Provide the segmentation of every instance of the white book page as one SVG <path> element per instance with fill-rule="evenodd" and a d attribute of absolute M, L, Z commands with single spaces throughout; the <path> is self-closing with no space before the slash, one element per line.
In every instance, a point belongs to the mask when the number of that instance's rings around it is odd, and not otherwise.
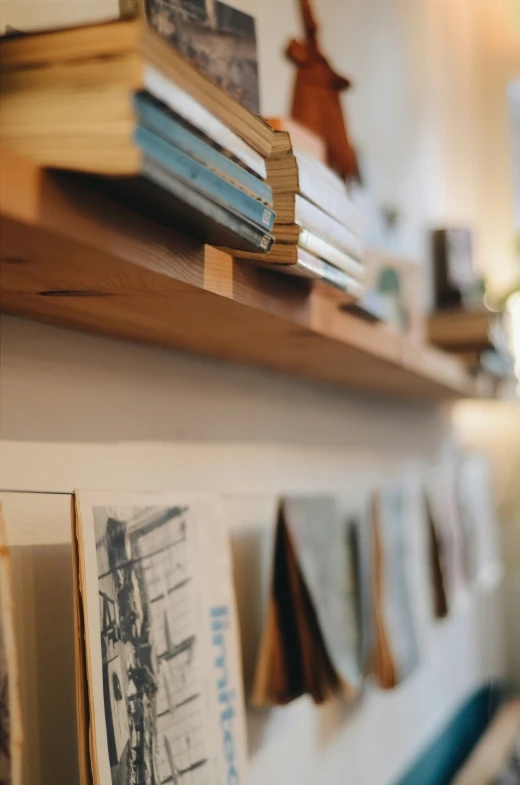
<path fill-rule="evenodd" d="M 95 783 L 118 785 L 144 781 L 180 782 L 189 774 L 189 785 L 212 785 L 245 782 L 245 743 L 243 701 L 236 618 L 227 535 L 215 502 L 208 497 L 159 494 L 79 492 L 77 496 L 80 575 L 85 616 L 87 668 L 93 741 L 91 753 Z"/>
<path fill-rule="evenodd" d="M 266 174 L 266 167 L 264 159 L 233 131 L 188 93 L 179 87 L 153 67 L 146 65 L 144 69 L 144 87 L 150 94 L 163 103 L 209 137 L 220 146 L 227 150 L 244 164 L 254 173 L 265 180 Z"/>

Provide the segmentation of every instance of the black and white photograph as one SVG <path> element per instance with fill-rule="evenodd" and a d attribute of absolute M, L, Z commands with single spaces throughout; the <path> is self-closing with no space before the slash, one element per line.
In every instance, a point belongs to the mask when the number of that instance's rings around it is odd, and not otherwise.
<path fill-rule="evenodd" d="M 253 17 L 218 0 L 147 0 L 147 10 L 150 21 L 155 30 L 172 44 L 197 68 L 254 113 L 259 114 L 259 83 L 255 21 Z"/>
<path fill-rule="evenodd" d="M 103 722 L 95 715 L 97 748 L 91 758 L 99 760 L 99 782 L 105 783 L 102 773 L 109 767 L 112 785 L 215 785 L 221 781 L 219 774 L 223 747 L 214 729 L 218 727 L 218 710 L 212 711 L 221 699 L 218 689 L 223 678 L 231 678 L 230 667 L 224 660 L 224 644 L 219 642 L 218 657 L 212 659 L 211 636 L 213 617 L 229 621 L 228 606 L 205 607 L 205 582 L 201 578 L 201 561 L 194 543 L 196 520 L 189 504 L 158 506 L 127 506 L 93 505 L 91 510 L 95 542 L 95 558 L 99 615 L 99 637 L 97 651 L 87 609 L 87 645 L 98 664 L 92 670 L 89 687 L 94 699 L 94 715 L 98 711 L 95 692 L 102 693 Z M 89 570 L 88 545 L 84 550 L 84 569 Z"/>
<path fill-rule="evenodd" d="M 97 506 L 94 510 L 98 572 L 104 695 L 107 738 L 113 785 L 177 782 L 189 772 L 192 785 L 204 785 L 209 782 L 207 768 L 208 762 L 202 729 L 201 693 L 194 674 L 197 654 L 196 611 L 190 577 L 189 550 L 187 546 L 189 518 L 187 508 L 137 508 L 119 511 Z"/>

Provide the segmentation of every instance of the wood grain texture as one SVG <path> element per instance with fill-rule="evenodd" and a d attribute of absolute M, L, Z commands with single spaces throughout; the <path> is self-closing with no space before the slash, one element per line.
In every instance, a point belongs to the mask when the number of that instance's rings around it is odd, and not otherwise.
<path fill-rule="evenodd" d="M 334 301 L 313 292 L 308 281 L 280 276 L 245 262 L 232 264 L 228 256 L 91 194 L 66 176 L 43 173 L 23 161 L 23 165 L 6 155 L 9 164 L 0 171 L 2 201 L 0 206 L 1 310 L 12 314 L 122 338 L 155 343 L 235 361 L 266 367 L 352 388 L 413 398 L 438 399 L 474 393 L 474 385 L 458 362 L 434 350 L 411 349 L 401 337 L 340 311 Z M 23 173 L 23 197 L 12 195 Z"/>

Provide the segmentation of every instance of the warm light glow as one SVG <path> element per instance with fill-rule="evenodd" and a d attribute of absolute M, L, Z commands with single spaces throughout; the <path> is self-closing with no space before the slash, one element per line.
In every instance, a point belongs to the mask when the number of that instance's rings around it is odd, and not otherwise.
<path fill-rule="evenodd" d="M 496 300 L 489 291 L 485 292 L 483 299 L 484 305 L 489 312 L 498 313 L 500 309 L 497 304 Z"/>

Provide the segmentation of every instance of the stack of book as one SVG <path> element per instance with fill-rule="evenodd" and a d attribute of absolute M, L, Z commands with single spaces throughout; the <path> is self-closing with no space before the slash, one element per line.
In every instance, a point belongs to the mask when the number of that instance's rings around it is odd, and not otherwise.
<path fill-rule="evenodd" d="M 267 181 L 273 191 L 276 216 L 274 228 L 275 243 L 269 255 L 261 257 L 257 254 L 239 251 L 234 253 L 235 257 L 256 260 L 270 265 L 280 271 L 322 280 L 350 294 L 356 300 L 364 295 L 364 276 L 362 226 L 362 215 L 347 193 L 346 183 L 324 164 L 308 155 L 295 150 L 289 132 L 276 130 L 271 155 L 267 163 Z"/>
<path fill-rule="evenodd" d="M 1 40 L 0 45 L 0 143 L 37 160 L 43 166 L 72 170 L 87 178 L 91 185 L 157 218 L 205 242 L 247 252 L 266 253 L 274 242 L 271 234 L 274 218 L 272 191 L 266 181 L 266 161 L 271 153 L 274 133 L 270 126 L 190 64 L 186 58 L 140 20 L 131 20 Z"/>

